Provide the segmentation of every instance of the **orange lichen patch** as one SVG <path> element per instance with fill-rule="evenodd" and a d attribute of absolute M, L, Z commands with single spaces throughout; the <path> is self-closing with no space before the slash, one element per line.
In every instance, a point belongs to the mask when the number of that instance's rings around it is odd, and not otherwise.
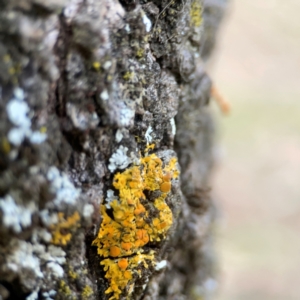
<path fill-rule="evenodd" d="M 56 245 L 65 245 L 71 240 L 72 236 L 70 232 L 71 229 L 78 226 L 78 221 L 80 220 L 80 216 L 78 212 L 73 212 L 75 213 L 66 219 L 64 217 L 64 213 L 60 212 L 58 214 L 58 223 L 51 226 L 52 232 L 52 238 L 51 242 Z"/>
<path fill-rule="evenodd" d="M 162 160 L 154 154 L 141 158 L 140 165 L 133 166 L 120 173 L 114 174 L 113 185 L 119 192 L 119 200 L 113 200 L 110 205 L 113 214 L 108 214 L 105 205 L 101 205 L 101 212 L 103 219 L 97 236 L 92 244 L 98 247 L 98 254 L 105 258 L 101 263 L 104 267 L 106 273 L 105 277 L 110 281 L 110 286 L 105 293 L 114 293 L 110 299 L 118 299 L 123 290 L 126 288 L 133 275 L 137 273 L 141 275 L 141 270 L 134 270 L 142 262 L 144 268 L 148 268 L 145 258 L 153 262 L 155 254 L 147 255 L 141 254 L 145 245 L 152 241 L 159 241 L 164 238 L 172 224 L 173 218 L 171 210 L 166 203 L 165 200 L 171 190 L 172 180 L 179 176 L 176 158 L 170 159 L 169 163 L 164 165 Z M 158 197 L 152 201 L 147 200 L 144 191 L 159 191 Z M 152 212 L 156 212 L 154 219 Z"/>
<path fill-rule="evenodd" d="M 173 217 L 170 209 L 163 199 L 165 199 L 162 195 L 161 197 L 156 199 L 154 203 L 155 208 L 159 211 L 159 217 L 154 219 L 153 219 L 151 228 L 152 230 L 150 236 L 150 240 L 153 241 L 160 241 L 160 236 L 164 237 L 165 233 L 170 227 L 171 226 Z"/>
<path fill-rule="evenodd" d="M 121 252 L 121 249 L 120 248 L 116 246 L 112 246 L 110 249 L 110 256 L 115 257 L 116 257 L 120 256 Z"/>
<path fill-rule="evenodd" d="M 124 259 L 120 259 L 118 262 L 118 265 L 120 269 L 125 270 L 127 268 L 128 264 L 128 260 L 126 258 L 122 258 Z"/>
<path fill-rule="evenodd" d="M 147 255 L 139 253 L 135 255 L 127 259 L 123 258 L 112 260 L 114 259 L 105 259 L 101 261 L 101 265 L 103 265 L 106 272 L 105 278 L 109 280 L 110 286 L 105 292 L 106 294 L 113 293 L 113 296 L 108 299 L 113 300 L 119 299 L 122 292 L 127 286 L 130 281 L 135 274 L 141 275 L 139 271 L 134 271 L 141 263 L 145 268 L 149 268 L 146 260 L 154 261 L 154 255 L 155 254 L 151 253 Z M 128 289 L 128 294 L 130 294 L 133 290 L 129 293 L 129 287 Z"/>
<path fill-rule="evenodd" d="M 149 237 L 148 232 L 144 229 L 138 229 L 136 233 L 136 239 L 135 244 L 136 248 L 142 247 L 143 246 L 149 242 Z"/>
<path fill-rule="evenodd" d="M 127 251 L 130 250 L 130 249 L 132 245 L 131 243 L 122 242 L 121 244 L 121 248 Z"/>
<path fill-rule="evenodd" d="M 127 271 L 124 272 L 124 277 L 129 280 L 133 277 L 132 276 L 131 272 L 127 270 Z"/>
<path fill-rule="evenodd" d="M 163 182 L 160 186 L 160 190 L 164 193 L 168 193 L 171 189 L 171 183 L 169 182 Z"/>
<path fill-rule="evenodd" d="M 163 174 L 162 180 L 163 178 L 163 181 L 168 182 L 170 182 L 172 178 L 172 173 L 171 172 L 167 172 L 164 176 Z"/>
<path fill-rule="evenodd" d="M 135 216 L 136 215 L 139 215 L 146 212 L 145 207 L 141 204 L 139 203 L 136 207 L 134 211 Z"/>

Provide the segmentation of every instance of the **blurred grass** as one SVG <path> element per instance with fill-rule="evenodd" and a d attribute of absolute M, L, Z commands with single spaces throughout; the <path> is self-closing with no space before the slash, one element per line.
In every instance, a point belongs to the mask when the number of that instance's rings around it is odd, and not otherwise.
<path fill-rule="evenodd" d="M 231 12 L 220 36 L 219 53 L 216 54 L 217 62 L 213 67 L 211 73 L 215 83 L 232 104 L 232 112 L 230 116 L 220 120 L 219 128 L 220 152 L 220 162 L 214 177 L 215 193 L 220 202 L 222 216 L 220 229 L 218 233 L 217 243 L 220 254 L 220 272 L 221 286 L 216 300 L 300 300 L 300 286 L 298 282 L 300 277 L 300 103 L 300 19 L 298 15 L 300 8 L 300 2 L 296 0 L 281 1 L 277 0 L 243 0 L 233 2 Z"/>
<path fill-rule="evenodd" d="M 215 180 L 216 194 L 219 199 L 222 213 L 221 226 L 217 242 L 220 253 L 222 285 L 217 300 L 263 300 L 267 299 L 300 300 L 300 287 L 298 283 L 300 276 L 300 240 L 299 236 L 300 222 L 300 141 L 299 137 L 300 127 L 300 103 L 284 103 L 274 104 L 257 97 L 255 101 L 244 101 L 233 103 L 233 109 L 231 117 L 222 119 L 220 126 L 223 149 L 224 154 L 220 166 L 216 172 Z"/>
<path fill-rule="evenodd" d="M 244 101 L 236 101 L 232 103 L 232 112 L 230 117 L 222 119 L 221 122 L 220 127 L 223 132 L 223 137 L 227 143 L 228 147 L 232 147 L 234 143 L 239 143 L 240 140 L 244 140 L 246 134 L 248 141 L 243 142 L 248 146 L 259 139 L 261 135 L 268 134 L 272 134 L 276 132 L 276 136 L 282 136 L 298 134 L 300 131 L 300 101 L 292 103 L 287 103 L 283 102 L 274 103 L 276 98 L 271 96 L 268 97 L 267 92 L 258 96 L 248 96 L 250 95 L 244 96 Z M 300 100 L 300 93 L 298 99 Z M 271 100 L 267 101 L 269 97 Z M 234 97 L 240 97 L 235 95 Z"/>

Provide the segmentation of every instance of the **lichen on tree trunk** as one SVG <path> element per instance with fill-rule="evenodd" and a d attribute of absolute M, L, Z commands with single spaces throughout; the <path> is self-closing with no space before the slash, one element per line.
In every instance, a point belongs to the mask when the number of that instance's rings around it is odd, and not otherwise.
<path fill-rule="evenodd" d="M 213 161 L 213 122 L 208 107 L 211 81 L 205 71 L 204 61 L 208 58 L 213 47 L 217 28 L 223 13 L 225 1 L 176 0 L 172 1 L 122 0 L 0 0 L 0 235 L 0 299 L 186 299 L 209 299 L 215 285 L 214 262 L 211 227 L 214 219 L 214 209 L 209 190 L 209 176 Z"/>

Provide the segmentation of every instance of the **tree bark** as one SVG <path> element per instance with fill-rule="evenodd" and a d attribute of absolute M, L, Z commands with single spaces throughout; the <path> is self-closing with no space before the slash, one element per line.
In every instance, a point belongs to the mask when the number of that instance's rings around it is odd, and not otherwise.
<path fill-rule="evenodd" d="M 214 126 L 208 107 L 210 96 L 211 81 L 205 71 L 205 62 L 210 55 L 215 42 L 216 32 L 224 10 L 225 0 L 151 1 L 139 0 L 0 0 L 0 222 L 0 299 L 156 299 L 210 299 L 216 285 L 212 230 L 215 208 L 211 198 L 209 178 L 213 160 L 213 146 Z M 118 176 L 127 176 L 123 187 L 117 188 Z M 106 261 L 110 267 L 104 267 Z"/>

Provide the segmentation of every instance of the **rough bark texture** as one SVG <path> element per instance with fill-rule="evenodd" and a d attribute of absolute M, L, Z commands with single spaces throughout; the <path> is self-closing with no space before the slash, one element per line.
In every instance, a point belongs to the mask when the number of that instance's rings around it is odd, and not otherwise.
<path fill-rule="evenodd" d="M 216 31 L 224 9 L 225 0 L 182 0 L 167 1 L 127 0 L 0 0 L 0 220 L 0 299 L 158 299 L 209 299 L 215 284 L 211 228 L 214 217 L 214 209 L 209 193 L 209 175 L 212 164 L 213 134 L 213 122 L 206 106 L 209 102 L 211 82 L 205 72 L 201 57 L 206 61 L 214 45 Z M 119 293 L 107 292 L 112 282 L 100 262 L 104 260 L 92 243 L 97 235 L 102 219 L 100 211 L 101 203 L 108 205 L 113 192 L 118 199 L 118 191 L 113 187 L 114 174 L 127 170 L 154 152 L 165 167 L 174 156 L 178 161 L 177 168 L 181 169 L 180 181 L 170 174 L 171 191 L 167 194 L 166 202 L 173 215 L 173 223 L 167 235 L 161 234 L 159 239 L 145 242 L 140 251 L 122 257 L 129 260 L 139 255 L 151 255 L 155 258 L 145 259 L 132 268 L 130 281 Z M 152 202 L 164 192 L 162 187 L 156 191 L 145 190 L 146 199 L 142 203 L 148 211 L 140 216 L 148 216 L 145 222 L 150 224 L 161 213 Z M 111 208 L 105 208 L 110 219 L 117 218 Z M 112 262 L 119 262 L 120 257 L 113 254 Z"/>

